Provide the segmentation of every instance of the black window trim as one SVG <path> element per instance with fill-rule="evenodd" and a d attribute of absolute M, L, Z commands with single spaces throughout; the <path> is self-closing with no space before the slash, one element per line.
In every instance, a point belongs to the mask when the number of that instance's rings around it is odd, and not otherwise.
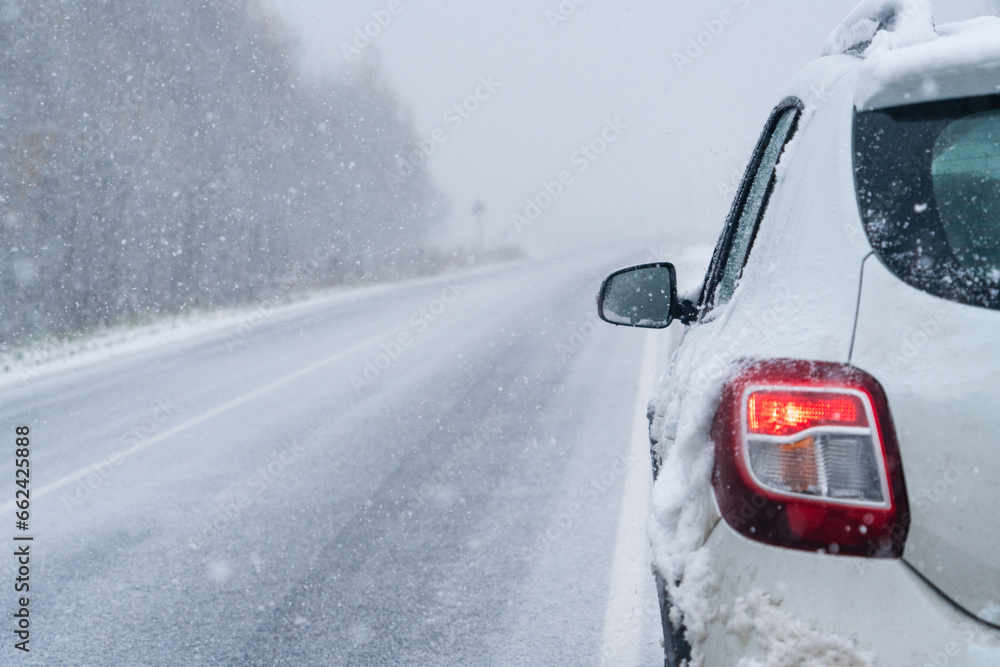
<path fill-rule="evenodd" d="M 724 228 L 713 254 L 698 302 L 699 322 L 714 308 L 714 294 L 727 260 L 741 215 L 745 207 L 753 183 L 771 138 L 783 114 L 790 109 L 797 109 L 790 132 L 781 151 L 798 132 L 798 122 L 804 109 L 804 103 L 797 97 L 786 97 L 771 112 L 755 147 L 725 222 Z M 752 250 L 760 224 L 764 216 L 776 181 L 776 176 L 773 172 L 764 194 L 764 203 L 755 221 L 748 249 L 747 258 Z"/>

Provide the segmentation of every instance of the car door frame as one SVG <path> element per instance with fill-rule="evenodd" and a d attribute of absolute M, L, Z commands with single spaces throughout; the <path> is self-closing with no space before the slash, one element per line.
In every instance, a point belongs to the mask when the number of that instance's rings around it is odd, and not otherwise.
<path fill-rule="evenodd" d="M 698 300 L 698 322 L 704 322 L 715 306 L 714 300 L 717 288 L 722 278 L 737 231 L 755 179 L 771 139 L 784 113 L 791 109 L 797 109 L 790 132 L 785 139 L 778 159 L 798 132 L 804 105 L 798 97 L 785 97 L 771 112 L 757 142 L 739 186 L 713 254 Z M 744 264 L 749 257 L 761 223 L 767 210 L 776 182 L 776 175 L 773 171 L 763 196 L 763 204 L 753 224 L 753 229 Z"/>
<path fill-rule="evenodd" d="M 743 176 L 735 198 L 728 214 L 703 283 L 697 305 L 698 316 L 690 325 L 696 327 L 705 324 L 713 307 L 714 293 L 723 273 L 742 214 L 748 200 L 753 182 L 760 167 L 770 141 L 784 113 L 791 109 L 796 109 L 797 113 L 790 131 L 782 147 L 782 153 L 798 131 L 804 105 L 798 97 L 786 97 L 773 108 L 765 124 Z M 756 236 L 767 210 L 767 206 L 774 189 L 776 178 L 773 170 L 763 197 L 764 203 L 757 215 L 744 263 L 750 256 Z M 661 449 L 652 431 L 654 412 L 650 411 L 648 415 L 650 422 L 651 455 L 654 479 L 658 476 L 661 461 L 659 457 Z M 692 343 L 686 333 L 691 329 L 686 329 L 677 345 L 677 351 Z M 664 415 L 668 422 L 677 415 Z"/>
<path fill-rule="evenodd" d="M 762 131 L 746 169 L 717 244 L 698 300 L 698 320 L 692 324 L 696 326 L 705 322 L 714 305 L 714 294 L 723 274 L 734 239 L 754 181 L 764 158 L 767 148 L 782 117 L 790 109 L 797 110 L 790 130 L 778 155 L 778 162 L 788 144 L 798 132 L 804 105 L 798 98 L 789 97 L 784 99 L 772 110 Z M 664 639 L 665 663 L 668 667 L 684 664 L 691 657 L 691 647 L 685 636 L 686 630 L 682 619 L 676 625 L 670 617 L 670 610 L 674 606 L 664 581 L 657 573 L 655 577 L 661 613 L 661 620 Z M 767 210 L 776 182 L 776 175 L 773 169 L 763 196 L 763 204 L 755 219 L 744 263 L 750 256 L 756 236 Z M 651 455 L 654 477 L 658 474 L 660 466 L 657 442 L 651 440 Z M 649 413 L 651 427 L 654 415 Z M 687 336 L 678 345 L 683 346 Z"/>

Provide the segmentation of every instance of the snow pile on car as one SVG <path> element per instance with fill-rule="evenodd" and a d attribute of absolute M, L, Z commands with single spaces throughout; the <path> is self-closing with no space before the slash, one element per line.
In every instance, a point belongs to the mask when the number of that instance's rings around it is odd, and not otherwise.
<path fill-rule="evenodd" d="M 650 434 L 657 443 L 657 453 L 663 459 L 653 490 L 649 532 L 655 569 L 662 576 L 675 606 L 672 611 L 674 623 L 681 623 L 678 609 L 682 610 L 687 639 L 692 647 L 691 667 L 703 666 L 702 644 L 707 636 L 707 629 L 716 612 L 710 603 L 710 594 L 719 581 L 704 543 L 719 519 L 712 496 L 711 481 L 715 450 L 708 435 L 718 401 L 711 398 L 720 395 L 722 386 L 728 374 L 705 373 L 713 361 L 710 352 L 700 355 L 675 355 L 670 375 L 663 378 L 650 405 Z M 704 399 L 696 402 L 697 409 L 680 410 L 680 405 L 690 391 L 699 391 Z M 686 334 L 692 337 L 706 336 L 717 339 L 722 328 L 696 327 Z M 667 414 L 681 414 L 676 424 L 665 423 Z M 731 311 L 721 308 L 719 318 L 727 318 Z M 700 348 L 711 351 L 711 344 Z"/>
<path fill-rule="evenodd" d="M 932 8 L 929 0 L 863 0 L 827 38 L 823 55 L 850 53 L 869 54 L 902 48 L 934 39 L 937 35 L 934 25 Z"/>
<path fill-rule="evenodd" d="M 994 93 L 1000 90 L 1000 17 L 983 17 L 958 23 L 935 25 L 929 0 L 864 0 L 827 38 L 823 55 L 849 54 L 863 57 L 865 61 L 859 68 L 856 101 L 857 109 L 873 109 L 933 100 Z"/>
<path fill-rule="evenodd" d="M 866 60 L 860 68 L 856 96 L 856 106 L 860 109 L 869 109 L 934 100 L 995 93 L 1000 89 L 1000 17 L 982 17 L 965 22 L 941 25 L 936 28 L 937 37 L 931 41 L 914 44 L 907 47 L 866 54 Z"/>
<path fill-rule="evenodd" d="M 870 653 L 859 651 L 853 641 L 818 629 L 781 609 L 780 604 L 763 592 L 756 591 L 735 600 L 731 611 L 727 614 L 726 625 L 735 635 L 748 638 L 761 645 L 756 647 L 765 658 L 764 662 L 750 657 L 743 657 L 736 667 L 800 667 L 807 665 L 830 667 L 868 667 L 877 664 L 876 657 Z"/>

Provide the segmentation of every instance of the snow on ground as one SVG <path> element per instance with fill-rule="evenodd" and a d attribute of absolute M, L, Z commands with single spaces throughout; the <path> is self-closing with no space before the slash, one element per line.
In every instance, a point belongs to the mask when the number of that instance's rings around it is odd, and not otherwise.
<path fill-rule="evenodd" d="M 297 664 L 530 665 L 595 664 L 599 656 L 619 536 L 622 498 L 632 478 L 649 483 L 649 459 L 628 434 L 643 431 L 636 404 L 645 333 L 596 324 L 592 296 L 609 263 L 606 258 L 570 258 L 485 269 L 482 275 L 457 277 L 465 295 L 434 322 L 372 387 L 358 393 L 349 380 L 413 312 L 439 298 L 445 276 L 416 287 L 395 285 L 354 291 L 350 302 L 274 316 L 230 356 L 224 347 L 230 326 L 203 337 L 4 390 L 3 409 L 11 423 L 38 424 L 34 484 L 39 491 L 121 451 L 121 436 L 151 418 L 159 399 L 180 407 L 140 435 L 144 450 L 31 500 L 46 553 L 44 585 L 52 592 L 35 628 L 42 643 L 24 664 Z M 610 633 L 610 664 L 656 664 L 659 651 L 655 585 L 644 557 L 619 559 L 619 574 L 636 583 L 625 591 L 627 634 Z M 168 623 L 194 608 L 212 624 Z M 632 553 L 642 553 L 641 527 Z"/>
<path fill-rule="evenodd" d="M 228 348 L 237 346 L 267 322 L 302 309 L 331 304 L 340 301 L 351 301 L 376 291 L 440 281 L 451 277 L 470 276 L 496 269 L 505 263 L 477 268 L 451 274 L 443 274 L 406 281 L 359 287 L 337 287 L 286 295 L 276 295 L 273 299 L 250 305 L 162 316 L 149 323 L 128 323 L 115 325 L 89 333 L 65 338 L 50 337 L 19 345 L 0 345 L 0 389 L 37 378 L 88 366 L 175 342 L 205 335 L 222 334 Z"/>
<path fill-rule="evenodd" d="M 113 358 L 199 335 L 233 329 L 235 334 L 240 325 L 268 317 L 278 310 L 302 305 L 301 303 L 274 305 L 268 303 L 249 307 L 194 312 L 181 315 L 165 316 L 149 324 L 126 324 L 116 325 L 74 338 L 46 338 L 19 346 L 0 345 L 0 388 L 51 374 L 102 362 Z"/>

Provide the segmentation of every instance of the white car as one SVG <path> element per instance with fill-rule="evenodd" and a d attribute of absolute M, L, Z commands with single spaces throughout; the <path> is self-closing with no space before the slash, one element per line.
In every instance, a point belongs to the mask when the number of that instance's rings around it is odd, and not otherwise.
<path fill-rule="evenodd" d="M 732 207 L 700 293 L 677 297 L 673 265 L 662 263 L 624 269 L 607 278 L 598 297 L 600 316 L 614 324 L 659 328 L 679 319 L 687 327 L 650 410 L 655 481 L 650 532 L 661 597 L 667 665 L 828 665 L 999 666 L 1000 662 L 1000 18 L 935 26 L 927 1 L 882 0 L 862 3 L 828 39 L 826 55 L 802 69 L 768 120 Z"/>

